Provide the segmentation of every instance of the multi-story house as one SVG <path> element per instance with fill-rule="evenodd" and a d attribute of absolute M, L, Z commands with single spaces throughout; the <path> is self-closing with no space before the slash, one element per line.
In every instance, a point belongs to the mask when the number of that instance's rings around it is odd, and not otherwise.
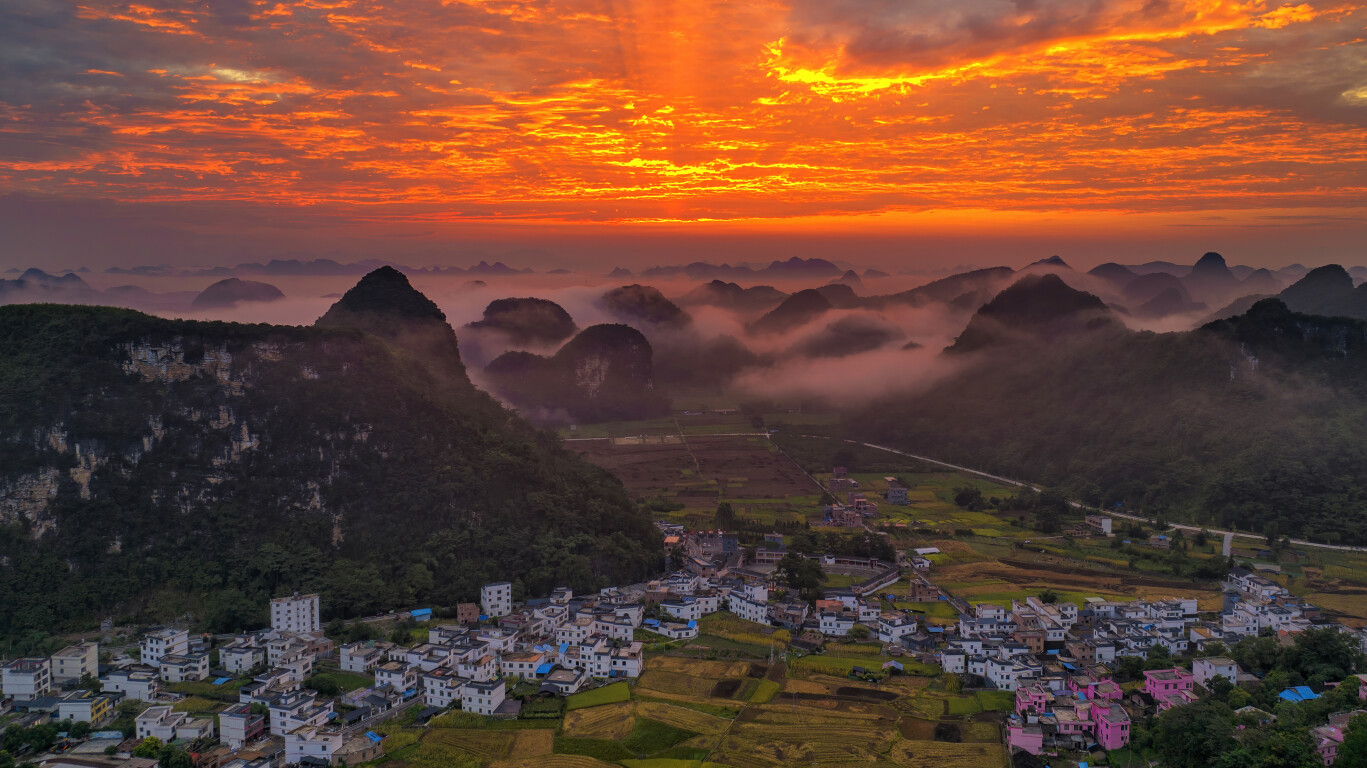
<path fill-rule="evenodd" d="M 85 675 L 98 676 L 99 659 L 98 642 L 82 642 L 66 647 L 51 656 L 51 672 L 53 685 L 58 686 L 70 681 L 78 680 Z"/>
<path fill-rule="evenodd" d="M 110 671 L 99 680 L 105 691 L 121 693 L 127 699 L 146 702 L 153 701 L 159 693 L 160 683 L 157 670 L 148 666 L 136 665 Z"/>
<path fill-rule="evenodd" d="M 162 657 L 159 669 L 159 673 L 162 680 L 168 683 L 174 683 L 203 680 L 209 675 L 209 655 L 205 653 L 182 654 L 168 654 Z"/>
<path fill-rule="evenodd" d="M 284 632 L 302 634 L 317 633 L 321 627 L 318 594 L 301 595 L 298 591 L 291 596 L 276 598 L 271 601 L 271 629 L 278 633 Z"/>
<path fill-rule="evenodd" d="M 485 681 L 471 681 L 461 688 L 461 704 L 464 711 L 482 715 L 492 715 L 505 701 L 505 685 L 502 679 Z"/>
<path fill-rule="evenodd" d="M 344 645 L 339 649 L 339 665 L 342 670 L 359 674 L 367 674 L 379 664 L 382 655 L 379 650 L 358 642 Z"/>
<path fill-rule="evenodd" d="M 5 697 L 19 701 L 27 701 L 43 696 L 53 688 L 50 661 L 43 656 L 17 659 L 5 665 L 0 679 Z"/>
<path fill-rule="evenodd" d="M 507 615 L 512 612 L 512 586 L 510 582 L 497 582 L 484 585 L 481 590 L 481 602 L 485 614 L 495 618 Z"/>
<path fill-rule="evenodd" d="M 270 729 L 273 734 L 284 735 L 300 727 L 325 725 L 333 713 L 333 700 L 319 701 L 312 693 L 300 690 L 283 694 L 269 704 L 270 722 Z"/>
<path fill-rule="evenodd" d="M 94 693 L 84 690 L 78 690 L 68 694 L 58 703 L 57 716 L 59 720 L 78 722 L 86 722 L 98 727 L 114 715 L 115 705 L 120 697 L 118 693 Z"/>
<path fill-rule="evenodd" d="M 285 764 L 290 765 L 299 765 L 308 762 L 312 765 L 331 765 L 336 754 L 341 751 L 343 744 L 343 733 L 339 728 L 330 726 L 311 726 L 299 727 L 285 735 Z"/>
<path fill-rule="evenodd" d="M 166 627 L 149 632 L 144 636 L 140 654 L 142 663 L 154 667 L 158 667 L 162 658 L 168 655 L 177 655 L 182 656 L 189 653 L 189 634 L 187 630 L 171 627 Z"/>
<path fill-rule="evenodd" d="M 265 662 L 265 652 L 261 645 L 259 637 L 255 635 L 244 635 L 236 638 L 219 648 L 219 662 L 225 671 L 236 674 L 245 674 Z"/>
<path fill-rule="evenodd" d="M 389 661 L 374 667 L 374 675 L 377 686 L 389 685 L 395 692 L 402 693 L 415 689 L 418 683 L 418 669 L 402 661 Z"/>
<path fill-rule="evenodd" d="M 427 705 L 444 708 L 461 701 L 461 691 L 470 681 L 457 675 L 452 669 L 442 667 L 422 674 L 422 685 L 424 700 Z"/>
<path fill-rule="evenodd" d="M 250 704 L 237 703 L 218 713 L 220 736 L 220 740 L 232 750 L 238 750 L 251 741 L 263 737 L 267 727 L 267 715 L 252 713 Z"/>

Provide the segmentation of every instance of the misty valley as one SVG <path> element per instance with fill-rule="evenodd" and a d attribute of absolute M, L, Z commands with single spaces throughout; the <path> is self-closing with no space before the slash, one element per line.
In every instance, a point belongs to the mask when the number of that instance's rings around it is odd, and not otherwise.
<path fill-rule="evenodd" d="M 221 759 L 237 759 L 257 704 L 272 714 L 296 697 L 339 722 L 286 728 L 282 754 L 323 745 L 339 763 L 522 765 L 772 766 L 811 761 L 886 761 L 900 766 L 1029 764 L 1039 754 L 1146 754 L 1193 767 L 1172 707 L 1277 707 L 1279 686 L 1321 689 L 1362 667 L 1358 635 L 1367 620 L 1367 296 L 1360 267 L 1247 269 L 1209 252 L 1190 266 L 1163 262 L 1076 271 L 1061 259 L 933 276 L 852 270 L 818 258 L 739 267 L 701 263 L 598 275 L 489 266 L 414 269 L 385 263 L 274 262 L 208 270 L 26 271 L 0 284 L 0 625 L 14 674 L 81 651 L 91 627 L 120 655 L 109 686 L 150 675 L 164 687 L 95 716 L 142 750 L 153 713 L 192 730 L 218 718 Z M 1179 695 L 1160 688 L 1219 652 L 1274 682 Z M 47 740 L 43 715 L 22 714 L 11 747 L 36 754 Z M 169 730 L 162 763 L 218 742 Z M 277 628 L 285 604 L 313 616 L 304 630 Z M 1074 736 L 1051 725 L 1059 710 L 1088 720 Z M 100 696 L 93 676 L 53 703 Z M 797 737 L 794 722 L 832 728 Z"/>

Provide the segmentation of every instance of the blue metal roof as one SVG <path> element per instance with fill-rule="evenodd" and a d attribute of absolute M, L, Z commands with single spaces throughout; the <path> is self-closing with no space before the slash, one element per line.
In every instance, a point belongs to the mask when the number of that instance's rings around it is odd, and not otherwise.
<path fill-rule="evenodd" d="M 364 735 L 374 743 L 380 743 L 383 739 L 383 737 L 372 731 L 367 731 Z"/>
<path fill-rule="evenodd" d="M 213 683 L 215 685 L 223 685 L 233 679 L 229 677 L 221 677 L 214 680 Z"/>
<path fill-rule="evenodd" d="M 543 663 L 536 668 L 536 675 L 543 675 L 549 673 L 554 667 L 554 665 L 550 663 Z"/>
<path fill-rule="evenodd" d="M 421 609 L 415 609 L 410 612 L 410 615 L 415 617 L 420 616 L 430 616 L 432 613 L 432 609 L 426 608 Z"/>
<path fill-rule="evenodd" d="M 687 623 L 687 627 L 691 629 L 696 628 L 698 622 L 691 620 Z"/>

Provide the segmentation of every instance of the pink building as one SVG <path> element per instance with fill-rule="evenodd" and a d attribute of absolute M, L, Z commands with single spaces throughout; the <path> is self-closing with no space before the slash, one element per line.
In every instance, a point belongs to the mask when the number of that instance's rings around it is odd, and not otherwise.
<path fill-rule="evenodd" d="M 1180 706 L 1194 702 L 1196 697 L 1193 691 L 1194 677 L 1191 673 L 1179 667 L 1174 667 L 1170 669 L 1145 671 L 1145 692 L 1154 698 L 1158 704 L 1158 711 L 1165 711 L 1175 706 Z"/>
<path fill-rule="evenodd" d="M 1130 719 L 1126 711 L 1118 705 L 1103 706 L 1095 706 L 1092 713 L 1095 724 L 1095 737 L 1097 742 L 1103 749 L 1112 750 L 1121 748 L 1128 744 L 1130 737 Z"/>
<path fill-rule="evenodd" d="M 1073 676 L 1068 679 L 1068 689 L 1082 699 L 1089 701 L 1120 701 L 1123 697 L 1123 691 L 1119 686 L 1109 679 L 1100 679 L 1088 676 Z"/>
<path fill-rule="evenodd" d="M 1052 691 L 1042 684 L 1019 687 L 1016 692 L 1016 711 L 1020 713 L 1032 710 L 1038 713 L 1049 710 L 1054 700 L 1054 695 Z"/>
<path fill-rule="evenodd" d="M 1020 749 L 1037 756 L 1043 752 L 1043 729 L 1038 725 L 1026 725 L 1017 718 L 1013 718 L 1008 725 L 1008 748 Z"/>
<path fill-rule="evenodd" d="M 1331 765 L 1337 760 L 1337 750 L 1344 740 L 1344 736 L 1341 728 L 1329 725 L 1312 728 L 1310 733 L 1316 752 L 1325 766 Z"/>

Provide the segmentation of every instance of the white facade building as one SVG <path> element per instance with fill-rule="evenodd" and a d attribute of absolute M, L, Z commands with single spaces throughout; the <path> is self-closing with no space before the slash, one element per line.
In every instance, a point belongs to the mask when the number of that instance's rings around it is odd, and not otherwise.
<path fill-rule="evenodd" d="M 271 628 L 277 632 L 291 632 L 301 634 L 318 632 L 320 628 L 319 594 L 302 595 L 296 591 L 292 596 L 276 598 L 271 601 Z"/>

